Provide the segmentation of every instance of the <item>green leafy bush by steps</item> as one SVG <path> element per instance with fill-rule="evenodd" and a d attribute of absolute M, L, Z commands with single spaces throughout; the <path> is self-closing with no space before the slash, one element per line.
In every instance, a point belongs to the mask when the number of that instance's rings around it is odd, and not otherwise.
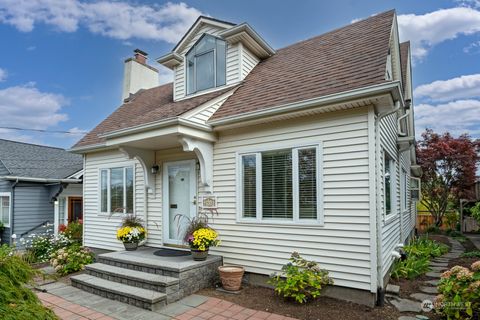
<path fill-rule="evenodd" d="M 438 285 L 438 290 L 439 294 L 435 299 L 434 304 L 436 312 L 445 316 L 449 319 L 479 319 L 480 315 L 480 261 L 477 261 L 472 264 L 470 269 L 460 266 L 455 266 L 442 274 L 441 278 Z"/>
<path fill-rule="evenodd" d="M 289 260 L 292 261 L 282 267 L 282 274 L 274 274 L 269 281 L 269 283 L 275 286 L 275 292 L 285 298 L 290 298 L 299 303 L 304 303 L 312 299 L 319 297 L 321 293 L 321 289 L 328 284 L 333 284 L 333 280 L 328 275 L 328 271 L 320 268 L 320 267 L 316 262 L 307 260 L 303 258 L 296 252 L 294 252 Z"/>
<path fill-rule="evenodd" d="M 14 252 L 14 250 L 6 245 L 0 246 L 0 319 L 5 320 L 17 320 L 32 319 L 53 320 L 57 318 L 53 312 L 42 305 L 36 295 L 29 289 L 25 285 L 31 282 L 37 273 L 30 265 Z"/>
<path fill-rule="evenodd" d="M 63 232 L 64 235 L 68 238 L 79 243 L 80 244 L 82 243 L 83 235 L 83 220 L 76 220 L 78 221 L 71 222 L 66 226 Z"/>
<path fill-rule="evenodd" d="M 410 242 L 404 249 L 408 257 L 404 260 L 396 260 L 392 268 L 391 277 L 395 279 L 413 279 L 429 271 L 429 262 L 431 258 L 439 257 L 450 250 L 446 245 L 436 242 L 425 237 L 421 237 L 419 238 L 413 238 Z"/>
<path fill-rule="evenodd" d="M 73 244 L 68 247 L 59 249 L 50 255 L 50 263 L 58 274 L 65 275 L 79 271 L 84 269 L 85 265 L 93 263 L 94 257 L 93 253 L 87 248 L 81 246 L 77 244 Z"/>

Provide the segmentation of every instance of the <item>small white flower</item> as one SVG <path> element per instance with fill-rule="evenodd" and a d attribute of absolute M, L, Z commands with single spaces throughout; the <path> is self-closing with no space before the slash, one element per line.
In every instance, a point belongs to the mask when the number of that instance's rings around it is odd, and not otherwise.
<path fill-rule="evenodd" d="M 17 235 L 16 234 L 12 234 L 11 238 L 15 240 L 17 237 Z"/>

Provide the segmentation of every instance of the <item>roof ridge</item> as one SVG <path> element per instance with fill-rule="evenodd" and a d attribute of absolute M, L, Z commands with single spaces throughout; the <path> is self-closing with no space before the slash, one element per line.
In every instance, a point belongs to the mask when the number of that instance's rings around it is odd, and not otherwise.
<path fill-rule="evenodd" d="M 11 140 L 2 138 L 0 138 L 0 141 L 4 141 L 19 144 L 21 144 L 34 146 L 46 148 L 56 149 L 66 151 L 66 149 L 59 147 L 43 145 L 36 143 L 31 143 L 20 141 Z"/>
<path fill-rule="evenodd" d="M 296 42 L 281 48 L 277 49 L 277 51 L 283 50 L 300 44 L 306 42 L 322 37 L 327 35 L 341 30 L 366 21 L 369 20 L 391 13 L 396 13 L 396 9 L 390 9 L 390 10 L 378 13 L 351 23 L 346 25 L 341 26 L 334 29 L 318 35 Z"/>

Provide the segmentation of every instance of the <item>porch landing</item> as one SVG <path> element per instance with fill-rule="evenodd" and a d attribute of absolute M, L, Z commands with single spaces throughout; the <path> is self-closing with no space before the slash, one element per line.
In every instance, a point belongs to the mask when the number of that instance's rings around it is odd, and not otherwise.
<path fill-rule="evenodd" d="M 86 266 L 85 273 L 71 277 L 72 285 L 85 291 L 150 310 L 157 310 L 165 305 L 176 301 L 201 289 L 213 285 L 218 279 L 217 269 L 222 263 L 222 257 L 209 255 L 206 261 L 193 261 L 192 256 L 155 256 L 154 252 L 159 248 L 141 247 L 135 251 L 125 251 L 100 254 L 97 258 L 97 263 Z"/>

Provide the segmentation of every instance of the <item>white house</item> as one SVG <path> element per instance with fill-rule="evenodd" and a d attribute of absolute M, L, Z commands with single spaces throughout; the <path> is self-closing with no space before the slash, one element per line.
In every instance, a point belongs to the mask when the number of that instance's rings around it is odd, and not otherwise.
<path fill-rule="evenodd" d="M 413 234 L 415 220 L 415 203 L 410 194 L 411 183 L 420 173 L 416 161 L 414 145 L 414 125 L 409 42 L 400 44 L 395 11 L 388 11 L 276 51 L 248 23 L 234 24 L 201 16 L 171 51 L 156 61 L 174 72 L 174 83 L 158 86 L 156 69 L 148 65 L 146 53 L 136 49 L 135 57 L 126 61 L 122 105 L 73 147 L 72 151 L 84 154 L 84 242 L 86 246 L 123 251 L 122 244 L 114 238 L 120 217 L 108 218 L 109 214 L 118 209 L 144 217 L 148 228 L 147 247 L 181 246 L 174 217 L 178 214 L 194 216 L 202 209 L 199 200 L 206 195 L 216 195 L 218 215 L 213 215 L 213 226 L 221 236 L 222 244 L 210 252 L 222 256 L 225 264 L 245 265 L 252 281 L 280 270 L 294 250 L 329 270 L 336 284 L 327 294 L 372 304 L 384 287 L 399 246 Z"/>

